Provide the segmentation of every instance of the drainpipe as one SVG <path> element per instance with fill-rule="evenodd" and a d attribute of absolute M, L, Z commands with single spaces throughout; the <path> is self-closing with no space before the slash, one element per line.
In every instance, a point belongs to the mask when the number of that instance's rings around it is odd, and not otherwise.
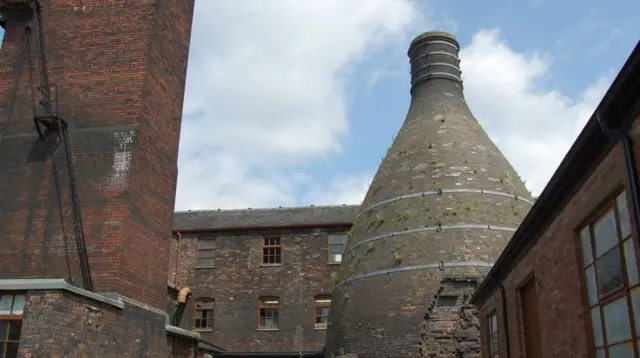
<path fill-rule="evenodd" d="M 178 238 L 176 253 L 175 273 L 174 280 L 175 287 L 178 287 L 178 275 L 180 256 L 180 248 L 182 237 L 180 231 L 176 231 Z"/>
<path fill-rule="evenodd" d="M 491 277 L 492 282 L 493 281 L 494 285 L 498 285 L 501 292 L 502 304 L 503 327 L 506 347 L 506 358 L 510 358 L 511 354 L 510 343 L 508 319 L 508 311 L 507 306 L 506 289 L 502 283 L 498 284 L 495 280 L 495 278 Z"/>
<path fill-rule="evenodd" d="M 640 248 L 640 237 L 638 237 L 638 233 L 640 233 L 640 202 L 638 188 L 638 176 L 635 158 L 633 150 L 633 140 L 627 133 L 621 130 L 610 128 L 601 118 L 599 113 L 596 113 L 596 118 L 600 126 L 601 130 L 608 138 L 620 141 L 623 148 L 626 170 L 628 178 L 627 178 L 629 185 L 634 216 L 636 235 L 636 242 L 637 248 Z"/>

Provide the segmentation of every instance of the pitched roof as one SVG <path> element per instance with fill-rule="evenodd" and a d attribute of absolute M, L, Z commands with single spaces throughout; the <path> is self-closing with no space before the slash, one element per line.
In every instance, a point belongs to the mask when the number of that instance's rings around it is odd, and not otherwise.
<path fill-rule="evenodd" d="M 348 225 L 352 223 L 359 211 L 360 205 L 342 205 L 338 206 L 319 206 L 297 207 L 264 208 L 256 209 L 222 210 L 188 211 L 179 211 L 174 214 L 174 230 L 186 231 L 213 230 L 217 229 L 222 230 L 274 227 L 293 227 L 337 225 Z"/>
<path fill-rule="evenodd" d="M 509 274 L 512 269 L 534 245 L 547 228 L 560 213 L 603 158 L 617 142 L 604 135 L 597 120 L 598 115 L 611 128 L 627 130 L 640 113 L 640 45 L 639 41 L 604 97 L 546 186 L 498 259 L 471 299 L 472 303 L 481 303 L 490 295 Z"/>

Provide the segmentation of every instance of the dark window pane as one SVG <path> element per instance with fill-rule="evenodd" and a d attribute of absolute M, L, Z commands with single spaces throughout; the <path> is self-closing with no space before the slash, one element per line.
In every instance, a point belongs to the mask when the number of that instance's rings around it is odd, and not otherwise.
<path fill-rule="evenodd" d="M 9 328 L 9 321 L 8 321 L 2 320 L 4 321 L 0 321 L 0 341 L 4 340 L 6 339 Z M 0 355 L 1 358 L 3 356 L 1 355 Z"/>
<path fill-rule="evenodd" d="M 22 320 L 11 320 L 9 324 L 9 331 L 8 340 L 13 341 L 19 341 L 20 339 Z"/>
<path fill-rule="evenodd" d="M 623 274 L 620 255 L 620 248 L 619 246 L 605 254 L 596 261 L 596 272 L 598 280 L 598 292 L 601 297 L 623 286 Z"/>
<path fill-rule="evenodd" d="M 7 343 L 5 358 L 17 358 L 18 354 L 19 343 L 17 342 L 10 342 L 12 343 Z"/>

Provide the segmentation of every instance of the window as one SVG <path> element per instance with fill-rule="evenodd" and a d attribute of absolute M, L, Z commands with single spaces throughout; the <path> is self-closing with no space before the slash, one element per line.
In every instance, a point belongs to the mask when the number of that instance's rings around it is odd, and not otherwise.
<path fill-rule="evenodd" d="M 348 237 L 346 234 L 330 234 L 329 237 L 329 263 L 332 264 L 340 263 L 342 261 L 342 257 L 345 245 Z"/>
<path fill-rule="evenodd" d="M 3 358 L 15 358 L 18 354 L 18 349 L 21 331 L 22 319 L 23 311 L 25 303 L 25 294 L 0 294 L 0 356 Z"/>
<path fill-rule="evenodd" d="M 498 323 L 497 314 L 494 310 L 487 318 L 487 328 L 488 346 L 489 358 L 499 358 L 499 344 Z"/>
<path fill-rule="evenodd" d="M 263 237 L 263 246 L 262 263 L 266 265 L 277 265 L 281 264 L 282 248 L 281 241 L 281 237 Z"/>
<path fill-rule="evenodd" d="M 580 237 L 584 266 L 587 297 L 596 352 L 596 356 L 604 358 L 627 357 L 638 357 L 633 349 L 633 343 L 640 344 L 637 337 L 640 330 L 640 290 L 637 263 L 637 249 L 632 239 L 629 213 L 625 193 L 623 192 L 606 206 L 598 217 L 580 230 Z"/>
<path fill-rule="evenodd" d="M 215 265 L 215 255 L 216 241 L 212 239 L 199 239 L 198 242 L 197 260 L 196 265 L 200 267 L 210 267 Z"/>
<path fill-rule="evenodd" d="M 331 299 L 331 297 L 327 295 L 321 296 L 315 296 L 315 318 L 314 327 L 317 329 L 327 329 Z"/>
<path fill-rule="evenodd" d="M 260 299 L 259 314 L 259 329 L 274 329 L 274 330 L 279 328 L 279 299 L 276 297 L 265 297 Z"/>
<path fill-rule="evenodd" d="M 214 312 L 214 305 L 215 301 L 212 299 L 198 299 L 196 301 L 194 323 L 194 329 L 199 330 L 213 330 Z"/>

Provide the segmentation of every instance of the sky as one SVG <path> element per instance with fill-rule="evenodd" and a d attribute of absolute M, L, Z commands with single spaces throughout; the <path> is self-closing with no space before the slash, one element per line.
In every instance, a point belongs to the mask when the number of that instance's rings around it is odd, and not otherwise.
<path fill-rule="evenodd" d="M 540 193 L 640 38 L 640 2 L 635 0 L 613 0 L 606 2 L 591 0 L 488 0 L 480 1 L 446 0 L 265 0 L 259 1 L 217 0 L 197 0 L 191 41 L 179 157 L 179 171 L 176 210 L 227 209 L 290 206 L 360 204 L 384 154 L 404 120 L 409 102 L 409 67 L 406 52 L 411 39 L 427 30 L 442 30 L 452 32 L 460 43 L 465 97 L 477 119 L 519 173 L 535 196 Z"/>

